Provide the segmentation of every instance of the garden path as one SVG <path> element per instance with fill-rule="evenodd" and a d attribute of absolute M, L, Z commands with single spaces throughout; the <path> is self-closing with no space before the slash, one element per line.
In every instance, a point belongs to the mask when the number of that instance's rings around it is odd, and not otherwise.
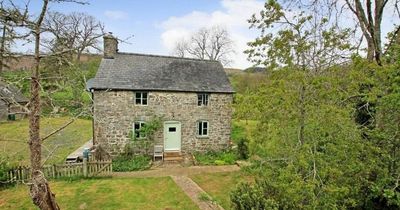
<path fill-rule="evenodd" d="M 190 178 L 186 176 L 171 176 L 171 177 L 175 182 L 192 200 L 201 210 L 223 210 L 223 208 L 215 202 L 213 202 L 212 198 Z"/>
<path fill-rule="evenodd" d="M 113 172 L 112 175 L 114 177 L 134 177 L 138 178 L 155 177 L 180 176 L 187 176 L 204 173 L 228 172 L 237 171 L 240 169 L 237 165 L 214 166 L 195 166 L 185 167 L 177 165 L 178 166 L 172 166 L 171 164 L 171 166 L 163 168 L 156 168 L 148 170 L 143 171 L 127 172 Z"/>
<path fill-rule="evenodd" d="M 229 172 L 241 170 L 237 165 L 217 166 L 198 166 L 184 167 L 180 165 L 169 165 L 168 167 L 162 168 L 153 168 L 149 170 L 132 172 L 113 172 L 112 177 L 133 177 L 137 178 L 158 177 L 163 177 L 170 176 L 174 181 L 192 200 L 202 210 L 224 210 L 221 206 L 214 202 L 210 196 L 191 179 L 187 176 L 198 174 L 206 173 Z"/>

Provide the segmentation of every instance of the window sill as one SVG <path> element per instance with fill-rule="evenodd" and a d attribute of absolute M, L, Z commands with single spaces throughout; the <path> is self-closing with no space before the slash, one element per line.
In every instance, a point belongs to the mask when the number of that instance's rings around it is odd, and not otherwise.
<path fill-rule="evenodd" d="M 208 136 L 198 136 L 197 134 L 196 138 L 201 139 L 208 139 L 210 137 Z"/>

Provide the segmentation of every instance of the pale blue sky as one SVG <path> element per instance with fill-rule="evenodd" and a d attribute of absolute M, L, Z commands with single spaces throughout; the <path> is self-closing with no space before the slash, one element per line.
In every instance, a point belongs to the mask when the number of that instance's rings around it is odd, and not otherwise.
<path fill-rule="evenodd" d="M 189 37 L 191 33 L 202 27 L 217 25 L 223 26 L 228 29 L 235 44 L 236 53 L 231 56 L 233 63 L 229 66 L 239 68 L 245 68 L 253 65 L 246 60 L 247 56 L 242 52 L 247 49 L 246 43 L 255 39 L 261 33 L 256 30 L 249 30 L 249 25 L 247 21 L 253 13 L 258 13 L 263 7 L 265 1 L 261 0 L 88 0 L 90 5 L 80 5 L 72 3 L 51 3 L 49 8 L 53 11 L 57 11 L 65 13 L 75 12 L 85 12 L 95 17 L 105 24 L 106 30 L 112 32 L 121 39 L 134 35 L 134 37 L 128 41 L 132 44 L 120 44 L 119 49 L 123 52 L 129 52 L 153 54 L 170 55 L 176 42 Z M 385 18 L 383 24 L 383 34 L 386 34 L 396 21 L 391 14 L 385 13 Z M 30 0 L 31 6 L 30 10 L 39 12 L 42 0 Z M 12 0 L 23 2 L 28 0 Z"/>
<path fill-rule="evenodd" d="M 51 3 L 49 9 L 53 11 L 57 11 L 65 13 L 76 12 L 84 12 L 89 14 L 104 23 L 106 30 L 123 39 L 133 35 L 135 36 L 128 41 L 132 44 L 121 43 L 119 47 L 120 51 L 125 52 L 145 53 L 152 54 L 170 55 L 176 42 L 184 38 L 188 38 L 189 34 L 203 27 L 219 25 L 227 28 L 230 33 L 235 44 L 236 53 L 231 56 L 233 61 L 230 67 L 245 68 L 253 65 L 246 60 L 247 56 L 242 52 L 247 48 L 246 43 L 254 39 L 260 32 L 248 29 L 249 25 L 247 21 L 253 13 L 259 12 L 263 7 L 264 1 L 260 0 L 112 0 L 89 0 L 89 5 L 80 5 L 72 3 Z M 30 10 L 39 13 L 42 1 L 38 0 L 31 0 Z M 15 0 L 23 2 L 25 0 Z"/>

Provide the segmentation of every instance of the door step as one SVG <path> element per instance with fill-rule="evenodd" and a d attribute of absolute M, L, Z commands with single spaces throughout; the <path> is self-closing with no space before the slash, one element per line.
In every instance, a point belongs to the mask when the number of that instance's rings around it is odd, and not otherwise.
<path fill-rule="evenodd" d="M 182 161 L 183 159 L 183 157 L 164 157 L 164 161 Z"/>
<path fill-rule="evenodd" d="M 179 151 L 165 151 L 164 154 L 164 161 L 181 161 L 183 160 L 183 156 L 181 152 Z"/>

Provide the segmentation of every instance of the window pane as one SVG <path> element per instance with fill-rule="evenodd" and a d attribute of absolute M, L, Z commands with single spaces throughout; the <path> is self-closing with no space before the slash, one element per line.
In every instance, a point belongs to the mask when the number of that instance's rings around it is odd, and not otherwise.
<path fill-rule="evenodd" d="M 203 134 L 204 136 L 208 135 L 208 131 L 207 128 L 204 128 L 203 130 Z"/>
<path fill-rule="evenodd" d="M 204 94 L 204 99 L 205 101 L 204 100 L 204 105 L 208 105 L 208 94 Z"/>
<path fill-rule="evenodd" d="M 135 100 L 135 104 L 141 104 L 141 99 L 140 98 L 136 98 Z"/>
<path fill-rule="evenodd" d="M 143 98 L 147 99 L 148 92 L 147 94 L 147 92 L 143 92 L 142 95 Z"/>
<path fill-rule="evenodd" d="M 147 105 L 147 98 L 143 98 L 142 101 L 142 105 Z"/>
<path fill-rule="evenodd" d="M 169 130 L 169 132 L 176 132 L 176 127 L 170 127 Z"/>
<path fill-rule="evenodd" d="M 136 122 L 134 125 L 134 129 L 137 130 L 141 129 L 140 128 L 140 124 Z"/>
<path fill-rule="evenodd" d="M 135 130 L 135 137 L 138 138 L 140 137 L 140 135 L 138 130 Z"/>
<path fill-rule="evenodd" d="M 203 126 L 204 128 L 208 128 L 208 122 L 203 122 Z"/>
<path fill-rule="evenodd" d="M 201 106 L 202 104 L 202 95 L 200 94 L 198 94 L 198 106 Z"/>
<path fill-rule="evenodd" d="M 202 135 L 202 124 L 200 121 L 198 124 L 198 135 Z"/>
<path fill-rule="evenodd" d="M 140 98 L 139 99 L 142 97 L 140 92 L 136 92 L 136 97 L 135 95 L 136 99 Z"/>

